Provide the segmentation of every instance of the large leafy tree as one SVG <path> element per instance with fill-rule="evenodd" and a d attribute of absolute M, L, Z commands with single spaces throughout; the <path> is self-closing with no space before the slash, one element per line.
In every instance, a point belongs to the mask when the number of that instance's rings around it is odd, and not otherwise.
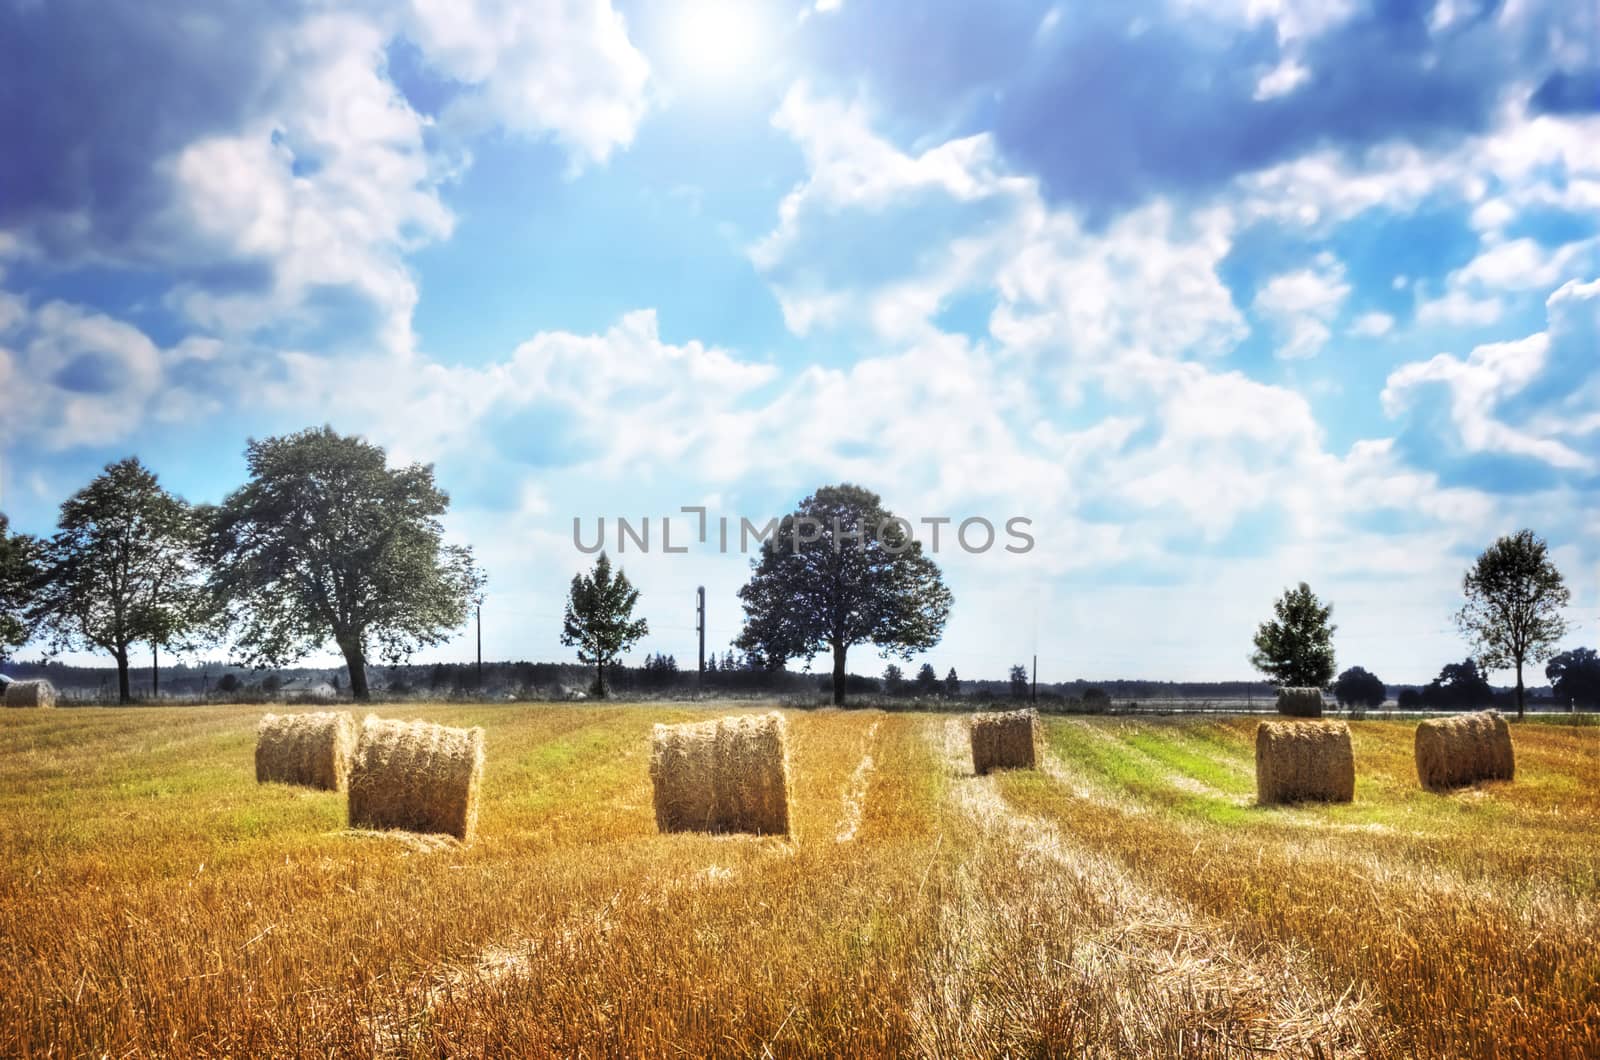
<path fill-rule="evenodd" d="M 37 568 L 39 542 L 29 535 L 9 532 L 9 517 L 0 512 L 0 662 L 4 662 L 14 650 L 21 647 L 32 638 L 33 623 L 29 610 Z"/>
<path fill-rule="evenodd" d="M 1516 673 L 1516 701 L 1519 720 L 1525 713 L 1524 666 L 1528 661 L 1541 662 L 1550 657 L 1568 628 L 1561 611 L 1570 603 L 1570 593 L 1548 553 L 1547 543 L 1527 529 L 1500 538 L 1480 555 L 1463 579 L 1464 604 L 1455 616 L 1457 626 L 1472 642 L 1479 661 L 1488 669 L 1514 669 Z"/>
<path fill-rule="evenodd" d="M 607 555 L 602 552 L 591 573 L 575 575 L 569 592 L 561 639 L 563 644 L 577 648 L 580 662 L 596 666 L 595 692 L 600 696 L 606 695 L 605 669 L 615 658 L 629 650 L 649 632 L 646 620 L 632 618 L 640 594 L 620 568 L 614 572 Z"/>
<path fill-rule="evenodd" d="M 440 518 L 448 510 L 449 496 L 436 486 L 431 465 L 389 466 L 383 447 L 323 427 L 249 443 L 246 453 L 249 481 L 227 497 L 214 514 L 209 549 L 214 567 L 210 583 L 217 598 L 224 602 L 237 653 L 254 666 L 285 666 L 333 641 L 346 660 L 352 694 L 358 701 L 370 698 L 366 669 L 370 651 L 395 664 L 422 646 L 438 644 L 466 621 L 470 602 L 480 587 L 470 548 L 443 544 Z"/>
<path fill-rule="evenodd" d="M 1340 705 L 1348 707 L 1359 706 L 1374 708 L 1382 705 L 1387 695 L 1385 683 L 1370 672 L 1359 666 L 1350 668 L 1340 674 L 1333 687 L 1334 694 Z"/>
<path fill-rule="evenodd" d="M 1600 656 L 1591 648 L 1578 648 L 1555 655 L 1545 666 L 1546 677 L 1551 681 L 1553 691 L 1558 698 L 1565 701 L 1570 712 L 1579 703 L 1591 706 L 1600 705 Z"/>
<path fill-rule="evenodd" d="M 909 526 L 884 508 L 878 495 L 858 486 L 845 484 L 820 488 L 780 522 L 752 564 L 753 576 L 739 592 L 747 620 L 736 644 L 771 667 L 831 650 L 833 665 L 832 695 L 834 704 L 845 703 L 847 653 L 852 646 L 869 642 L 886 654 L 906 658 L 937 645 L 953 602 L 936 565 L 909 534 Z"/>
<path fill-rule="evenodd" d="M 1253 638 L 1255 649 L 1250 658 L 1252 665 L 1281 685 L 1291 687 L 1321 688 L 1328 685 L 1336 671 L 1331 637 L 1337 627 L 1329 623 L 1332 607 L 1321 602 L 1305 582 L 1296 587 L 1286 590 L 1274 605 L 1274 618 L 1262 623 Z"/>
<path fill-rule="evenodd" d="M 61 505 L 58 531 L 43 545 L 31 614 L 49 632 L 55 647 L 98 649 L 111 654 L 118 668 L 119 702 L 130 701 L 129 658 L 131 645 L 188 643 L 205 613 L 205 596 L 198 577 L 197 550 L 202 538 L 199 518 L 189 504 L 167 492 L 136 457 L 108 465 L 102 473 Z"/>

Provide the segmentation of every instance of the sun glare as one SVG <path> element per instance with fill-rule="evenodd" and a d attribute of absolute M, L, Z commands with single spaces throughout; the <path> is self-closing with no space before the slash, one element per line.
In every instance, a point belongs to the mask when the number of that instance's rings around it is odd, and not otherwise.
<path fill-rule="evenodd" d="M 755 69 L 763 49 L 765 30 L 759 4 L 745 0 L 689 0 L 676 16 L 675 46 L 678 62 L 692 78 L 708 80 L 727 80 Z"/>

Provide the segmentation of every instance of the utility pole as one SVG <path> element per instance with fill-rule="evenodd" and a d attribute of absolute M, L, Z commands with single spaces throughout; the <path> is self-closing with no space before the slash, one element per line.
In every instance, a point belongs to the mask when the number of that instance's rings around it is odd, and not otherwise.
<path fill-rule="evenodd" d="M 1037 655 L 1036 652 L 1033 656 L 1032 681 L 1032 692 L 1031 694 L 1032 702 L 1036 707 L 1037 701 Z"/>
<path fill-rule="evenodd" d="M 478 689 L 481 693 L 483 687 L 482 631 L 481 626 L 481 599 L 476 605 L 477 660 L 476 664 Z"/>
<path fill-rule="evenodd" d="M 701 585 L 697 590 L 697 620 L 698 648 L 697 680 L 696 685 L 697 695 L 702 691 L 705 668 L 705 588 Z"/>

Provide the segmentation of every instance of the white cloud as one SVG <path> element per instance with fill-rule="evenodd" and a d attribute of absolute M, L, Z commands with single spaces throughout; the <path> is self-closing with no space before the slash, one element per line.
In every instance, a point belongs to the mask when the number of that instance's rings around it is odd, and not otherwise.
<path fill-rule="evenodd" d="M 863 323 L 889 342 L 912 341 L 931 329 L 931 319 L 961 290 L 988 289 L 999 299 L 989 325 L 1008 352 L 1063 362 L 1108 357 L 1125 348 L 1156 350 L 1164 355 L 1221 354 L 1245 335 L 1246 327 L 1215 267 L 1230 250 L 1231 225 L 1225 211 L 1179 210 L 1160 200 L 1123 215 L 1099 231 L 1046 204 L 1036 181 L 1006 172 L 987 134 L 953 140 L 911 155 L 875 132 L 865 106 L 819 99 L 803 84 L 789 93 L 773 122 L 794 137 L 808 161 L 808 177 L 782 200 L 776 227 L 751 249 L 752 261 L 766 274 L 792 331 L 805 335 L 817 328 Z M 907 232 L 901 273 L 863 277 L 854 258 L 840 253 L 828 235 L 850 236 L 855 219 L 885 227 L 887 240 L 902 221 Z M 914 200 L 942 219 L 936 232 L 919 230 L 919 217 L 906 206 Z"/>
<path fill-rule="evenodd" d="M 1425 324 L 1442 324 L 1459 327 L 1485 327 L 1498 322 L 1505 312 L 1504 302 L 1496 297 L 1475 297 L 1459 290 L 1452 290 L 1440 296 L 1423 301 L 1417 306 L 1416 321 Z"/>
<path fill-rule="evenodd" d="M 1370 312 L 1358 316 L 1351 324 L 1349 331 L 1352 335 L 1369 338 L 1378 338 L 1390 334 L 1395 325 L 1395 320 L 1391 315 L 1381 312 Z"/>
<path fill-rule="evenodd" d="M 1261 76 L 1257 83 L 1253 98 L 1258 101 L 1268 100 L 1291 93 L 1310 77 L 1310 70 L 1296 59 L 1287 58 Z"/>
<path fill-rule="evenodd" d="M 376 308 L 378 341 L 389 350 L 406 350 L 411 344 L 410 317 L 418 295 L 402 254 L 423 242 L 448 235 L 453 220 L 439 198 L 434 169 L 422 143 L 425 123 L 380 73 L 386 34 L 361 19 L 326 15 L 297 26 L 276 52 L 276 93 L 245 130 L 193 142 L 169 162 L 177 196 L 161 226 L 186 233 L 183 252 L 193 261 L 270 262 L 270 282 L 259 290 L 221 291 L 195 283 L 178 287 L 170 297 L 191 321 L 213 332 L 240 337 L 297 318 L 312 327 L 319 314 L 308 302 L 321 291 L 342 289 Z"/>
<path fill-rule="evenodd" d="M 446 119 L 473 127 L 489 122 L 521 135 L 554 137 L 571 149 L 575 160 L 604 162 L 615 149 L 628 146 L 647 109 L 648 62 L 629 39 L 624 18 L 605 0 L 412 0 L 406 30 L 436 67 L 474 90 L 454 103 Z"/>
<path fill-rule="evenodd" d="M 506 358 L 478 366 L 449 366 L 413 354 L 337 360 L 302 354 L 287 355 L 285 378 L 265 385 L 263 400 L 284 408 L 339 408 L 341 423 L 369 434 L 409 460 L 480 447 L 486 427 L 498 417 L 512 417 L 531 436 L 549 433 L 575 452 L 572 462 L 607 469 L 676 463 L 692 450 L 726 447 L 735 467 L 754 440 L 739 433 L 745 425 L 728 406 L 773 380 L 777 372 L 769 365 L 740 361 L 724 350 L 693 341 L 678 345 L 661 341 L 655 311 L 628 312 L 608 331 L 590 336 L 558 331 L 541 333 L 518 345 Z"/>
<path fill-rule="evenodd" d="M 0 391 L 6 395 L 4 415 L 0 417 L 0 442 L 35 441 L 48 450 L 120 441 L 142 422 L 162 388 L 165 353 L 138 328 L 84 307 L 55 300 L 33 308 L 25 300 L 0 291 Z"/>
<path fill-rule="evenodd" d="M 1547 247 L 1525 237 L 1491 245 L 1465 266 L 1450 275 L 1448 281 L 1452 287 L 1461 288 L 1473 286 L 1494 291 L 1513 291 L 1551 288 L 1569 275 L 1575 262 L 1590 249 L 1589 241 L 1574 242 L 1557 247 Z"/>
<path fill-rule="evenodd" d="M 1594 352 L 1600 344 L 1600 280 L 1584 284 L 1571 281 L 1548 298 L 1549 329 L 1518 340 L 1478 345 L 1465 360 L 1446 354 L 1405 365 L 1389 376 L 1381 398 L 1387 414 L 1397 416 L 1411 408 L 1417 392 L 1433 385 L 1443 386 L 1450 396 L 1450 418 L 1462 445 L 1468 452 L 1492 452 L 1529 457 L 1565 470 L 1591 470 L 1597 465 L 1594 455 L 1577 447 L 1576 437 L 1589 433 L 1595 414 L 1600 412 L 1600 389 L 1593 382 Z M 1527 398 L 1531 390 L 1536 396 L 1531 408 L 1521 408 L 1509 419 L 1503 410 L 1514 398 Z"/>
<path fill-rule="evenodd" d="M 1330 325 L 1338 314 L 1351 289 L 1342 264 L 1327 253 L 1318 256 L 1312 267 L 1281 274 L 1272 278 L 1259 290 L 1253 302 L 1255 312 L 1271 321 L 1281 339 L 1276 355 L 1283 359 L 1301 359 L 1316 356 L 1331 336 Z"/>

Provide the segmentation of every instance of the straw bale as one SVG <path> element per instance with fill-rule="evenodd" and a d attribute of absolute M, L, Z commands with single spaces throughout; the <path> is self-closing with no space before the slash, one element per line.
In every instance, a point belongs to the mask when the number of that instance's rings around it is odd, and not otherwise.
<path fill-rule="evenodd" d="M 657 826 L 660 831 L 748 832 L 764 835 L 789 834 L 790 773 L 786 721 L 775 712 L 757 716 L 731 716 L 704 722 L 654 726 L 650 766 Z"/>
<path fill-rule="evenodd" d="M 1508 724 L 1498 711 L 1490 710 L 1419 722 L 1415 736 L 1415 758 L 1418 777 L 1423 787 L 1432 790 L 1444 790 L 1488 779 L 1513 780 L 1515 770 L 1514 749 Z"/>
<path fill-rule="evenodd" d="M 1269 721 L 1259 724 L 1256 741 L 1256 766 L 1258 802 L 1264 805 L 1305 800 L 1348 802 L 1353 801 L 1355 773 L 1350 731 L 1342 721 L 1311 721 L 1277 722 Z"/>
<path fill-rule="evenodd" d="M 467 843 L 476 831 L 480 788 L 485 758 L 483 729 L 452 728 L 422 721 L 405 722 L 368 716 L 363 723 L 348 777 L 350 828 L 397 829 L 411 832 L 448 834 Z"/>
<path fill-rule="evenodd" d="M 43 679 L 36 680 L 13 681 L 6 688 L 4 698 L 5 707 L 24 708 L 30 707 L 51 708 L 56 707 L 57 693 L 52 683 Z"/>
<path fill-rule="evenodd" d="M 1027 710 L 982 713 L 972 716 L 970 723 L 970 738 L 974 772 L 983 776 L 993 769 L 1036 768 L 1039 719 L 1035 710 Z"/>

